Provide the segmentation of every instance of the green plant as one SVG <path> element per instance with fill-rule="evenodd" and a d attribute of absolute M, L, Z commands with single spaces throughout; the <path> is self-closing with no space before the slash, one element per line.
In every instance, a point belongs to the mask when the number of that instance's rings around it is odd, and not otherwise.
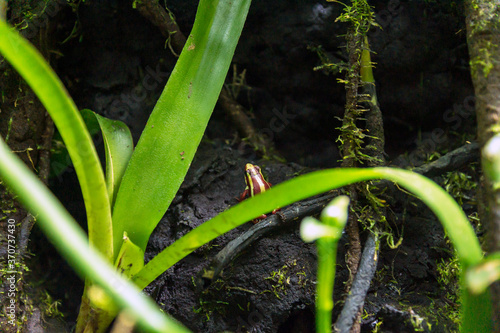
<path fill-rule="evenodd" d="M 347 221 L 349 201 L 349 198 L 345 196 L 339 196 L 326 206 L 321 215 L 321 222 L 311 217 L 305 218 L 301 224 L 301 236 L 304 241 L 309 242 L 317 239 L 318 262 L 317 283 L 316 320 L 316 331 L 319 333 L 328 333 L 332 331 L 331 326 L 331 314 L 333 307 L 333 287 L 335 278 L 336 264 L 337 245 L 342 235 L 342 231 Z"/>
<path fill-rule="evenodd" d="M 482 252 L 477 238 L 474 231 L 463 212 L 454 200 L 440 187 L 432 181 L 420 175 L 409 171 L 390 168 L 378 168 L 352 169 L 346 168 L 319 171 L 300 176 L 275 186 L 262 194 L 246 200 L 222 213 L 193 230 L 178 240 L 155 257 L 136 275 L 132 278 L 141 289 L 146 286 L 164 271 L 197 248 L 224 233 L 277 207 L 283 207 L 294 202 L 325 191 L 357 182 L 375 179 L 386 179 L 396 182 L 420 198 L 438 217 L 455 247 L 461 266 L 462 319 L 463 331 L 468 332 L 474 331 L 474 327 L 480 327 L 482 332 L 489 332 L 490 310 L 490 301 L 487 293 L 472 294 L 464 283 L 464 273 L 468 268 L 481 262 Z"/>
<path fill-rule="evenodd" d="M 472 267 L 467 271 L 465 276 L 467 285 L 471 292 L 476 294 L 480 294 L 486 292 L 489 286 L 496 281 L 500 280 L 500 253 L 496 252 L 490 255 L 489 255 L 476 265 Z"/>
<path fill-rule="evenodd" d="M 160 312 L 151 299 L 141 296 L 138 292 L 166 270 L 199 247 L 230 230 L 272 210 L 329 190 L 356 182 L 374 179 L 387 179 L 398 183 L 418 196 L 432 209 L 441 221 L 456 249 L 461 265 L 463 327 L 466 333 L 476 327 L 483 332 L 488 332 L 489 318 L 489 299 L 485 293 L 472 294 L 464 285 L 463 272 L 482 261 L 482 252 L 473 230 L 460 208 L 444 190 L 428 179 L 408 171 L 388 168 L 342 169 L 325 170 L 303 175 L 274 187 L 229 209 L 185 235 L 144 265 L 143 255 L 150 233 L 168 207 L 183 180 L 203 133 L 220 90 L 251 1 L 201 0 L 193 30 L 165 89 L 129 162 L 125 162 L 130 151 L 123 142 L 129 142 L 120 124 L 118 130 L 124 141 L 113 144 L 113 124 L 97 116 L 106 137 L 107 158 L 106 179 L 87 130 L 79 113 L 61 83 L 33 47 L 8 28 L 4 22 L 0 21 L 0 50 L 32 87 L 53 118 L 69 151 L 82 186 L 88 218 L 90 250 L 85 234 L 57 200 L 8 148 L 0 139 L 0 174 L 4 182 L 17 194 L 20 201 L 39 217 L 39 224 L 51 240 L 80 275 L 88 281 L 83 301 L 79 330 L 85 329 L 85 320 L 97 312 L 98 329 L 102 331 L 117 312 L 117 306 L 124 308 L 143 328 L 158 332 L 187 332 L 185 328 Z M 324 310 L 320 318 L 327 317 Z"/>
<path fill-rule="evenodd" d="M 435 317 L 437 322 L 444 319 L 453 323 L 459 328 L 460 320 L 459 280 L 459 275 L 460 269 L 458 260 L 456 256 L 445 260 L 443 258 L 436 268 L 437 272 L 437 279 L 440 286 L 442 302 L 438 305 L 432 303 L 429 309 L 430 314 Z"/>
<path fill-rule="evenodd" d="M 51 295 L 46 291 L 44 291 L 44 294 L 42 300 L 43 307 L 44 311 L 43 310 L 44 315 L 48 316 L 49 317 L 64 317 L 64 315 L 60 312 L 59 307 L 62 303 L 58 300 L 53 300 Z"/>
<path fill-rule="evenodd" d="M 487 288 L 499 275 L 499 256 L 495 255 L 482 262 L 482 253 L 477 237 L 463 212 L 456 202 L 441 188 L 425 177 L 407 171 L 384 168 L 368 168 L 366 169 L 344 169 L 347 174 L 354 170 L 362 173 L 366 172 L 378 174 L 377 178 L 389 179 L 398 183 L 415 194 L 434 212 L 441 222 L 456 250 L 460 266 L 461 310 L 462 332 L 491 332 L 491 305 Z M 356 181 L 361 181 L 371 179 L 371 177 L 364 177 L 356 173 Z M 476 288 L 469 287 L 466 283 L 466 275 L 468 284 L 472 286 L 474 278 L 477 278 Z M 323 319 L 323 323 L 319 329 L 325 330 L 327 319 Z M 322 318 L 329 317 L 323 313 Z M 318 275 L 318 284 L 321 279 Z M 328 283 L 333 284 L 333 279 Z M 324 261 L 320 258 L 319 263 Z M 317 316 L 321 315 L 318 310 Z M 336 246 L 331 243 L 332 248 Z M 342 177 L 346 175 L 336 175 Z M 330 236 L 335 233 L 330 232 Z"/>
<path fill-rule="evenodd" d="M 262 194 L 246 200 L 203 224 L 178 240 L 150 261 L 132 279 L 140 288 L 144 288 L 164 271 L 197 248 L 224 233 L 277 207 L 282 207 L 307 197 L 356 182 L 374 179 L 387 179 L 397 182 L 418 196 L 431 208 L 441 221 L 456 249 L 461 264 L 462 302 L 462 320 L 465 333 L 478 326 L 484 332 L 489 332 L 490 302 L 487 293 L 473 294 L 464 286 L 463 273 L 470 267 L 480 263 L 482 257 L 481 248 L 472 228 L 460 208 L 445 191 L 429 179 L 409 171 L 389 168 L 367 168 L 365 169 L 336 169 L 319 171 L 297 177 L 284 183 L 275 186 Z M 110 280 L 121 281 L 110 268 L 101 266 L 108 266 L 93 251 L 89 251 L 84 241 L 71 241 L 73 235 L 83 238 L 82 233 L 56 200 L 52 202 L 45 197 L 55 199 L 47 190 L 38 185 L 45 192 L 36 196 L 37 200 L 31 201 L 32 185 L 37 182 L 22 163 L 9 154 L 6 147 L 3 143 L 0 152 L 0 172 L 7 183 L 18 193 L 21 200 L 34 211 L 39 213 L 41 223 L 61 250 L 68 256 L 79 272 L 95 280 L 122 304 L 130 300 L 124 297 L 125 293 L 117 292 L 109 282 Z M 135 303 L 126 303 L 135 311 Z M 16 160 L 16 165 L 2 162 Z M 142 315 L 143 311 L 137 311 L 136 316 Z M 17 174 L 21 169 L 24 174 L 20 176 Z M 61 233 L 61 225 L 66 229 Z M 129 286 L 125 280 L 122 285 Z M 57 220 L 50 215 L 56 214 Z M 59 216 L 66 214 L 65 219 Z M 51 209 L 55 204 L 56 210 Z"/>
<path fill-rule="evenodd" d="M 17 157 L 12 153 L 4 142 L 0 139 L 0 173 L 5 184 L 18 194 L 18 200 L 32 211 L 37 213 L 40 226 L 61 253 L 72 265 L 78 274 L 83 278 L 88 278 L 107 291 L 117 304 L 127 308 L 145 329 L 155 332 L 187 332 L 178 323 L 164 316 L 151 299 L 141 296 L 136 287 L 120 276 L 104 257 L 93 248 L 89 248 L 89 244 L 84 232 L 55 197 Z"/>
<path fill-rule="evenodd" d="M 157 103 L 134 151 L 130 134 L 123 124 L 95 115 L 103 132 L 106 149 L 106 176 L 105 178 L 91 139 L 84 122 L 73 101 L 67 94 L 61 82 L 36 50 L 3 22 L 0 22 L 0 51 L 25 79 L 40 99 L 52 117 L 67 148 L 79 179 L 86 207 L 89 242 L 109 263 L 124 264 L 135 268 L 127 270 L 130 276 L 142 268 L 144 251 L 151 233 L 168 207 L 183 180 L 193 158 L 221 89 L 249 8 L 250 0 L 233 1 L 221 0 L 202 0 L 199 5 L 195 23 L 180 57 L 163 93 Z M 87 281 L 76 331 L 84 331 L 86 326 L 104 330 L 115 314 L 114 304 L 95 292 L 91 280 Z M 35 211 L 30 202 L 25 201 L 26 205 Z M 89 299 L 92 291 L 94 299 Z"/>

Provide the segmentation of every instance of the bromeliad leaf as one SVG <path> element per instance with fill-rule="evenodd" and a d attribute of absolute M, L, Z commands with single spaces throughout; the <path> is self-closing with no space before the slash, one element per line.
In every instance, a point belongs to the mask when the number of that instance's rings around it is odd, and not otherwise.
<path fill-rule="evenodd" d="M 225 79 L 250 6 L 250 0 L 202 0 L 199 4 L 195 21 L 191 33 L 164 90 L 157 103 L 146 125 L 128 166 L 119 189 L 113 211 L 114 247 L 116 254 L 121 246 L 121 238 L 125 230 L 136 245 L 145 250 L 149 237 L 175 196 L 186 174 L 206 128 Z"/>
<path fill-rule="evenodd" d="M 302 199 L 357 182 L 375 179 L 387 179 L 398 183 L 418 196 L 439 218 L 457 250 L 463 265 L 468 266 L 478 263 L 482 256 L 481 248 L 472 227 L 457 203 L 437 184 L 423 176 L 406 170 L 388 168 L 338 169 L 318 171 L 300 176 L 274 186 L 262 193 L 246 200 L 234 206 L 194 229 L 175 242 L 150 261 L 133 279 L 142 289 L 167 269 L 200 246 L 229 231 L 257 217 L 278 207 L 284 207 Z"/>
<path fill-rule="evenodd" d="M 105 147 L 106 161 L 106 185 L 110 201 L 111 207 L 113 206 L 122 178 L 133 152 L 133 140 L 129 129 L 126 124 L 118 120 L 112 120 L 99 115 L 92 111 L 87 109 L 81 111 L 84 118 L 94 118 L 99 125 L 102 132 Z"/>
<path fill-rule="evenodd" d="M 82 278 L 86 278 L 94 282 L 105 290 L 121 308 L 125 308 L 133 314 L 141 326 L 151 332 L 180 332 L 185 333 L 190 331 L 182 326 L 174 319 L 167 316 L 160 311 L 152 299 L 143 296 L 135 286 L 118 274 L 109 262 L 109 258 L 105 258 L 93 248 L 89 248 L 85 233 L 57 199 L 46 187 L 26 166 L 19 158 L 12 153 L 4 141 L 0 137 L 0 179 L 14 192 L 18 194 L 18 200 L 27 208 L 37 216 L 37 223 L 50 239 L 61 254 L 70 264 Z"/>
<path fill-rule="evenodd" d="M 222 213 L 191 231 L 172 244 L 147 263 L 142 270 L 132 278 L 140 288 L 144 288 L 158 276 L 174 264 L 202 245 L 224 233 L 266 212 L 323 192 L 357 182 L 375 179 L 385 179 L 396 182 L 419 197 L 438 217 L 457 251 L 463 270 L 478 263 L 482 258 L 482 251 L 473 229 L 460 207 L 442 188 L 429 179 L 413 172 L 399 169 L 381 168 L 347 169 L 333 169 L 319 171 L 300 176 L 275 186 L 256 196 L 248 199 Z M 462 297 L 464 301 L 462 307 L 462 313 L 472 327 L 480 327 L 480 332 L 488 332 L 484 329 L 488 324 L 491 305 L 487 294 L 473 295 L 465 287 Z"/>
<path fill-rule="evenodd" d="M 50 161 L 51 163 L 51 177 L 59 177 L 71 164 L 71 159 L 62 138 L 60 133 L 57 130 L 54 134 L 52 141 L 51 157 Z M 82 109 L 81 114 L 86 126 L 89 133 L 92 136 L 100 132 L 100 127 L 98 122 L 96 118 L 93 113 L 89 114 L 83 111 Z"/>

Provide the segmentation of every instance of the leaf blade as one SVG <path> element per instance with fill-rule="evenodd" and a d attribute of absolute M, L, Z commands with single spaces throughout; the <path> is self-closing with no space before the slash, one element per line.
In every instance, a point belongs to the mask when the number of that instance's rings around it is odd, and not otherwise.
<path fill-rule="evenodd" d="M 474 332 L 472 331 L 490 332 L 491 304 L 488 293 L 474 295 L 466 288 L 464 275 L 469 267 L 479 263 L 482 258 L 482 250 L 473 229 L 462 210 L 449 194 L 431 180 L 425 177 L 407 170 L 382 167 L 378 168 L 350 169 L 333 169 L 318 171 L 300 176 L 280 184 L 254 197 L 248 199 L 234 206 L 199 226 L 185 235 L 161 252 L 145 265 L 143 269 L 131 279 L 142 289 L 167 269 L 202 245 L 228 231 L 278 207 L 283 207 L 296 201 L 356 182 L 377 179 L 387 179 L 398 183 L 418 196 L 438 217 L 456 249 L 461 265 L 462 319 L 464 326 L 463 332 Z"/>
<path fill-rule="evenodd" d="M 87 117 L 93 117 L 98 123 L 102 133 L 105 148 L 106 166 L 106 185 L 111 207 L 112 207 L 115 200 L 117 191 L 120 185 L 122 178 L 133 152 L 133 139 L 130 130 L 126 124 L 118 120 L 109 119 L 98 114 L 90 110 L 86 109 L 82 110 L 82 114 Z"/>
<path fill-rule="evenodd" d="M 135 286 L 118 274 L 110 264 L 107 258 L 89 246 L 84 232 L 58 200 L 24 164 L 20 159 L 11 152 L 5 143 L 0 137 L 0 176 L 3 180 L 18 196 L 19 201 L 32 212 L 38 216 L 38 224 L 57 249 L 82 278 L 89 278 L 108 292 L 117 303 L 126 308 L 137 318 L 141 326 L 152 332 L 190 332 L 185 328 L 174 319 L 164 315 L 150 298 L 143 296 Z"/>
<path fill-rule="evenodd" d="M 15 30 L 10 28 L 5 21 L 0 20 L 0 52 L 26 81 L 36 94 L 51 116 L 63 139 L 72 161 L 79 180 L 86 208 L 90 243 L 108 258 L 113 258 L 111 212 L 103 172 L 94 145 L 79 111 L 60 80 L 41 55 L 30 43 L 19 35 Z"/>
<path fill-rule="evenodd" d="M 114 247 L 117 252 L 120 246 L 119 237 L 126 231 L 132 241 L 144 250 L 150 235 L 170 204 L 178 190 L 187 172 L 209 120 L 221 89 L 248 11 L 250 0 L 231 1 L 227 0 L 202 0 L 199 5 L 194 26 L 169 80 L 152 113 L 141 136 L 124 176 L 118 192 L 113 214 L 115 242 Z"/>

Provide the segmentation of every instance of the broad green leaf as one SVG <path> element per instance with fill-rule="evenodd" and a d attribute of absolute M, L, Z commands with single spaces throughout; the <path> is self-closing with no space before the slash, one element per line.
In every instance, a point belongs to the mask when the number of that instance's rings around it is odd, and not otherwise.
<path fill-rule="evenodd" d="M 147 123 L 127 168 L 118 192 L 113 212 L 114 233 L 115 237 L 114 249 L 117 252 L 121 245 L 121 236 L 125 230 L 133 242 L 144 250 L 150 235 L 174 198 L 188 170 L 204 132 L 224 82 L 235 48 L 243 27 L 250 4 L 250 0 L 201 0 L 192 31 L 163 92 L 158 101 Z"/>
<path fill-rule="evenodd" d="M 412 192 L 424 202 L 436 215 L 442 224 L 457 251 L 462 268 L 462 272 L 472 265 L 479 263 L 482 257 L 482 251 L 473 229 L 462 210 L 449 194 L 430 179 L 410 171 L 390 168 L 367 168 L 363 169 L 333 169 L 319 171 L 300 176 L 275 186 L 267 191 L 240 203 L 201 225 L 179 239 L 156 256 L 136 275 L 132 279 L 140 288 L 144 288 L 157 277 L 173 265 L 202 245 L 227 232 L 263 214 L 279 207 L 283 207 L 292 203 L 330 190 L 357 182 L 378 179 L 385 179 L 393 181 Z M 491 304 L 487 294 L 475 295 L 469 294 L 462 282 L 462 294 L 464 332 L 472 332 L 475 326 L 482 332 L 489 332 L 489 325 Z"/>
<path fill-rule="evenodd" d="M 2 20 L 0 20 L 0 52 L 12 65 L 26 81 L 36 94 L 49 113 L 63 139 L 72 161 L 79 180 L 86 208 L 90 243 L 107 258 L 113 258 L 111 212 L 104 176 L 94 145 L 83 120 L 73 101 L 67 92 L 62 83 L 38 51 L 28 42 Z"/>
<path fill-rule="evenodd" d="M 56 198 L 45 186 L 24 164 L 21 160 L 10 151 L 4 141 L 0 139 L 0 177 L 11 190 L 18 195 L 17 199 L 28 209 L 37 216 L 37 223 L 62 255 L 82 278 L 88 278 L 104 289 L 120 307 L 128 309 L 138 321 L 141 326 L 151 332 L 190 332 L 176 321 L 163 314 L 151 299 L 142 295 L 138 289 L 127 280 L 120 276 L 116 271 L 102 255 L 89 246 L 84 232 Z"/>
<path fill-rule="evenodd" d="M 106 184 L 111 206 L 112 207 L 124 173 L 133 152 L 133 140 L 129 129 L 126 124 L 118 120 L 114 120 L 103 117 L 90 110 L 82 110 L 82 114 L 90 120 L 93 118 L 98 124 L 101 130 L 105 147 L 106 161 Z"/>

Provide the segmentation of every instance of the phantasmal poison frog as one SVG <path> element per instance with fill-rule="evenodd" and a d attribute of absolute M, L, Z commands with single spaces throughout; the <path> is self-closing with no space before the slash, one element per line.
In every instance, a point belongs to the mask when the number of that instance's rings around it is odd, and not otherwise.
<path fill-rule="evenodd" d="M 266 181 L 259 166 L 247 163 L 245 167 L 245 177 L 246 187 L 244 192 L 240 196 L 239 201 L 242 201 L 249 196 L 252 197 L 265 191 L 269 189 L 272 185 Z M 254 224 L 266 218 L 267 216 L 266 214 L 262 214 L 262 215 L 252 221 Z M 279 208 L 272 211 L 272 214 L 275 214 L 279 209 Z"/>

